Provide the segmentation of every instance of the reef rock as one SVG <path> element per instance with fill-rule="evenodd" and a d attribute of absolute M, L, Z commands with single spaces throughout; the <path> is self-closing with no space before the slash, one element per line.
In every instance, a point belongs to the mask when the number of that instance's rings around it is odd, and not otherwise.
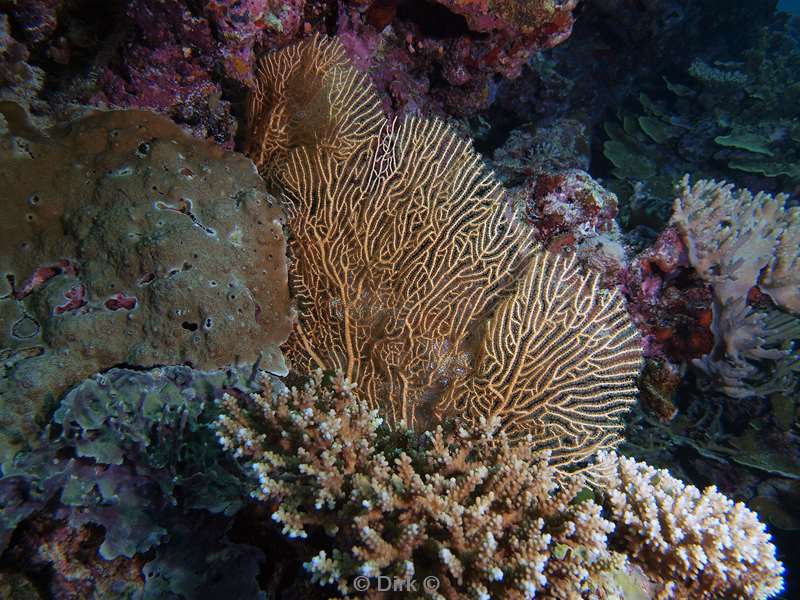
<path fill-rule="evenodd" d="M 627 257 L 616 220 L 617 212 L 617 196 L 605 189 L 587 173 L 579 169 L 570 169 L 553 173 L 541 173 L 527 180 L 524 185 L 513 189 L 512 193 L 524 202 L 526 220 L 533 230 L 535 239 L 549 251 L 566 255 L 575 254 L 582 265 L 600 274 L 600 282 L 603 287 L 614 288 L 619 281 L 620 274 L 627 264 Z"/>
<path fill-rule="evenodd" d="M 287 338 L 290 328 L 283 213 L 267 193 L 263 182 L 249 159 L 187 136 L 172 122 L 150 113 L 134 111 L 102 112 L 47 132 L 38 132 L 7 110 L 8 129 L 0 138 L 0 208 L 4 216 L 0 225 L 0 355 L 4 361 L 0 390 L 0 461 L 10 458 L 14 448 L 34 439 L 48 409 L 66 388 L 91 374 L 118 365 L 145 367 L 167 364 L 185 364 L 204 369 L 260 360 L 260 368 L 276 373 L 287 371 L 279 346 Z"/>
<path fill-rule="evenodd" d="M 492 104 L 496 77 L 518 78 L 524 64 L 538 51 L 556 46 L 568 38 L 572 30 L 577 0 L 436 0 L 429 2 L 406 2 L 398 0 L 351 0 L 342 5 L 337 21 L 337 34 L 357 68 L 368 71 L 384 101 L 384 108 L 392 112 L 418 114 L 445 114 L 468 117 Z"/>

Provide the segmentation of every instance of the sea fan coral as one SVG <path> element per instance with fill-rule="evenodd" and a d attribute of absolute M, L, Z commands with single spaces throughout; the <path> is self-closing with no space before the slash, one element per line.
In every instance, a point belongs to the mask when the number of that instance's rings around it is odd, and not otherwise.
<path fill-rule="evenodd" d="M 464 375 L 472 361 L 469 336 L 499 297 L 513 282 L 531 246 L 528 233 L 505 212 L 500 186 L 484 173 L 468 143 L 456 139 L 442 122 L 407 119 L 387 132 L 380 145 L 370 146 L 345 161 L 338 161 L 321 150 L 301 150 L 291 156 L 282 180 L 291 205 L 287 212 L 294 235 L 292 249 L 295 258 L 292 285 L 302 311 L 302 319 L 290 344 L 289 355 L 297 368 L 343 369 L 347 377 L 359 382 L 374 406 L 382 405 L 390 421 L 416 424 L 420 410 L 430 413 L 434 399 L 452 378 Z"/>
<path fill-rule="evenodd" d="M 343 47 L 337 40 L 315 36 L 306 41 L 266 55 L 259 62 L 254 87 L 248 99 L 247 116 L 249 131 L 245 151 L 253 160 L 262 174 L 273 176 L 282 168 L 291 149 L 306 146 L 320 147 L 339 159 L 346 157 L 360 144 L 371 141 L 385 119 L 366 76 L 351 67 Z"/>
<path fill-rule="evenodd" d="M 627 312 L 617 296 L 598 289 L 599 274 L 583 275 L 577 267 L 575 256 L 568 260 L 541 252 L 532 259 L 526 274 L 512 295 L 503 301 L 487 325 L 476 368 L 472 376 L 458 380 L 444 392 L 442 407 L 454 406 L 454 411 L 476 425 L 482 419 L 500 419 L 503 430 L 515 438 L 531 433 L 534 448 L 552 450 L 552 463 L 559 465 L 579 463 L 600 448 L 613 447 L 619 442 L 622 425 L 616 417 L 627 410 L 636 393 L 634 381 L 639 372 L 641 352 L 636 331 L 630 323 Z"/>
<path fill-rule="evenodd" d="M 282 184 L 287 199 L 293 261 L 292 285 L 302 316 L 287 351 L 297 371 L 340 369 L 364 390 L 365 398 L 394 425 L 402 423 L 424 430 L 451 412 L 464 410 L 472 421 L 498 416 L 514 434 L 533 433 L 537 447 L 552 447 L 561 464 L 578 463 L 601 447 L 611 447 L 618 441 L 616 416 L 632 402 L 642 348 L 617 295 L 600 292 L 595 276 L 581 275 L 572 262 L 556 259 L 535 248 L 532 231 L 521 222 L 494 176 L 485 170 L 469 142 L 458 139 L 444 122 L 412 118 L 378 123 L 379 97 L 342 57 L 339 42 L 314 38 L 264 59 L 260 83 L 250 103 L 251 153 L 262 170 Z"/>

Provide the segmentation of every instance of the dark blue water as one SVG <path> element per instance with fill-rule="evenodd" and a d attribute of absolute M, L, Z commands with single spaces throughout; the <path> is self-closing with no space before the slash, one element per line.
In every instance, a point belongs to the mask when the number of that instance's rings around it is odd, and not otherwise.
<path fill-rule="evenodd" d="M 791 13 L 800 15 L 800 0 L 780 0 L 778 6 L 779 10 Z"/>

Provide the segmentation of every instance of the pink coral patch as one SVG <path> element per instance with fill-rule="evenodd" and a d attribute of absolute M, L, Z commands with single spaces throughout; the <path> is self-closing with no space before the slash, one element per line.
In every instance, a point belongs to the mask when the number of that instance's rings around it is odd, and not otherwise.
<path fill-rule="evenodd" d="M 137 304 L 137 299 L 134 297 L 129 297 L 122 293 L 117 293 L 107 300 L 104 304 L 107 309 L 115 311 L 120 309 L 129 311 L 135 308 Z"/>
<path fill-rule="evenodd" d="M 55 308 L 55 314 L 58 315 L 75 311 L 86 305 L 86 289 L 84 285 L 78 285 L 73 287 L 64 294 L 68 301 L 64 304 L 60 305 Z"/>
<path fill-rule="evenodd" d="M 54 277 L 61 274 L 76 275 L 76 270 L 71 261 L 64 259 L 54 264 L 40 267 L 25 281 L 20 289 L 14 289 L 13 295 L 16 300 L 21 300 L 40 287 Z"/>

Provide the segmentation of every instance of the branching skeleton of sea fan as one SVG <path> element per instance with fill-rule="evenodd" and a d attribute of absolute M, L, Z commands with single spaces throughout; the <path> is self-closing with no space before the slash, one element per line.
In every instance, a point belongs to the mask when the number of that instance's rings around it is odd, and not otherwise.
<path fill-rule="evenodd" d="M 381 116 L 380 101 L 364 77 L 348 63 L 338 42 L 314 37 L 293 48 L 267 56 L 260 71 L 262 82 L 250 101 L 251 138 L 248 146 L 263 173 L 278 182 L 285 192 L 291 234 L 292 286 L 301 314 L 286 352 L 299 371 L 340 369 L 393 424 L 403 422 L 420 429 L 433 427 L 440 418 L 454 414 L 473 422 L 498 417 L 512 437 L 528 435 L 531 445 L 552 449 L 557 465 L 573 465 L 618 442 L 619 416 L 633 402 L 641 355 L 640 342 L 618 295 L 600 290 L 594 275 L 581 274 L 573 261 L 556 258 L 533 246 L 531 231 L 519 220 L 498 181 L 485 168 L 469 142 L 459 139 L 445 122 L 411 117 L 390 121 Z M 308 117 L 307 122 L 296 117 L 298 110 Z"/>

